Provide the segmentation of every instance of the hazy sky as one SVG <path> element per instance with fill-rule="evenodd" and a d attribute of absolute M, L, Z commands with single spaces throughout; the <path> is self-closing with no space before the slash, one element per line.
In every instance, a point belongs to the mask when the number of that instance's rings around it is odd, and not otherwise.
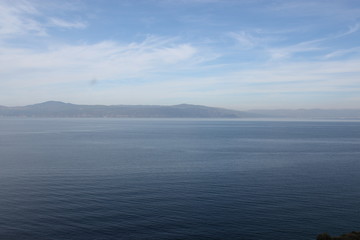
<path fill-rule="evenodd" d="M 0 105 L 23 105 L 52 100 L 84 104 L 155 104 L 166 105 L 186 103 L 242 109 L 269 108 L 360 108 L 360 0 L 160 0 L 0 0 Z"/>

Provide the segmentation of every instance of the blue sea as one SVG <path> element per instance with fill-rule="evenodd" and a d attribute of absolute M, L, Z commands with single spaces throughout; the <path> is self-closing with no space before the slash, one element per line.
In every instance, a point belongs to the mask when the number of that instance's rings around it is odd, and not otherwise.
<path fill-rule="evenodd" d="M 160 240 L 164 239 L 205 240 L 215 239 L 222 240 L 288 240 L 316 239 L 317 234 L 325 232 L 334 235 L 360 230 L 360 121 L 269 121 L 174 119 L 7 119 L 0 119 L 0 240 Z"/>

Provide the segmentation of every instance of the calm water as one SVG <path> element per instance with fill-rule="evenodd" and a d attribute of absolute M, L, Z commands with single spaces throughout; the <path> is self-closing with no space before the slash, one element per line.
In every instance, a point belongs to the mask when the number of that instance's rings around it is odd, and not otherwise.
<path fill-rule="evenodd" d="M 0 239 L 48 240 L 179 239 L 241 239 L 248 240 L 315 239 L 318 233 L 327 232 L 334 235 L 360 229 L 360 122 L 296 122 L 201 120 L 48 119 L 0 119 Z"/>

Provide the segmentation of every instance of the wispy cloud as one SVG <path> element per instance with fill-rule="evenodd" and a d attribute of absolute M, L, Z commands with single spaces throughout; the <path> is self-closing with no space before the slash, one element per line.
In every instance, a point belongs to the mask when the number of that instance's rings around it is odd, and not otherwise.
<path fill-rule="evenodd" d="M 267 49 L 271 57 L 271 59 L 277 60 L 281 59 L 285 59 L 291 57 L 295 54 L 300 53 L 310 52 L 322 50 L 322 48 L 318 46 L 317 41 L 305 41 L 307 42 L 303 42 L 289 46 L 283 47 L 279 47 L 271 48 Z"/>
<path fill-rule="evenodd" d="M 25 1 L 16 1 L 12 2 L 8 1 L 0 1 L 0 37 L 3 38 L 7 38 L 30 33 L 38 35 L 46 35 L 46 32 L 44 26 L 34 19 L 34 16 L 38 16 L 40 14 L 36 8 L 32 5 Z"/>
<path fill-rule="evenodd" d="M 281 59 L 285 59 L 291 57 L 295 54 L 300 53 L 314 52 L 324 50 L 325 50 L 329 47 L 325 44 L 330 41 L 345 37 L 348 35 L 355 33 L 360 30 L 360 24 L 356 24 L 349 27 L 348 30 L 321 38 L 311 40 L 293 44 L 292 45 L 277 47 L 270 47 L 266 50 L 270 55 L 272 59 L 276 60 Z M 347 50 L 345 49 L 337 51 L 333 51 L 333 53 L 326 54 L 325 57 L 321 56 L 318 58 L 330 58 L 334 56 L 347 53 L 353 51 L 351 50 L 356 48 L 352 48 Z"/>
<path fill-rule="evenodd" d="M 32 2 L 24 0 L 14 1 L 8 1 L 0 1 L 0 38 L 5 39 L 14 38 L 23 36 L 27 35 L 36 36 L 48 36 L 48 27 L 54 27 L 72 29 L 84 29 L 87 25 L 82 21 L 73 21 L 55 17 L 48 17 L 46 13 L 46 9 L 39 10 L 39 8 Z"/>
<path fill-rule="evenodd" d="M 360 23 L 357 23 L 349 27 L 348 31 L 345 32 L 337 35 L 336 37 L 342 37 L 347 35 L 352 34 L 360 30 Z"/>
<path fill-rule="evenodd" d="M 343 49 L 337 50 L 329 53 L 324 56 L 324 59 L 329 59 L 341 57 L 349 55 L 359 54 L 360 52 L 360 47 L 354 47 L 356 48 Z"/>
<path fill-rule="evenodd" d="M 51 25 L 64 28 L 75 28 L 82 29 L 87 27 L 87 25 L 83 22 L 77 21 L 73 22 L 64 20 L 63 19 L 55 18 L 51 18 L 49 19 L 50 25 Z"/>
<path fill-rule="evenodd" d="M 229 36 L 234 38 L 238 43 L 241 47 L 246 48 L 252 48 L 260 44 L 261 43 L 261 39 L 248 32 L 242 31 L 238 31 L 240 32 L 233 32 L 229 33 Z"/>
<path fill-rule="evenodd" d="M 315 102 L 309 103 L 314 107 L 325 107 L 322 103 L 314 101 L 319 95 L 343 94 L 347 96 L 355 91 L 360 91 L 360 84 L 357 77 L 360 73 L 358 67 L 360 63 L 359 58 L 347 61 L 314 62 L 282 63 L 282 64 L 273 63 L 233 72 L 206 77 L 192 77 L 174 76 L 172 81 L 168 81 L 146 82 L 135 88 L 130 85 L 124 85 L 119 88 L 107 89 L 94 93 L 99 100 L 102 96 L 106 98 L 111 98 L 115 92 L 121 93 L 126 103 L 131 103 L 132 96 L 142 93 L 137 99 L 139 103 L 144 102 L 153 102 L 160 103 L 165 100 L 168 102 L 175 103 L 184 98 L 193 103 L 202 104 L 210 104 L 216 106 L 232 106 L 236 108 L 257 107 L 261 106 L 266 107 L 270 106 L 275 107 L 293 107 L 294 102 L 284 102 L 284 98 L 287 99 L 289 95 L 295 95 L 304 98 L 301 102 L 306 100 Z M 347 107 L 356 107 L 355 103 L 347 105 Z M 339 107 L 343 102 L 339 98 L 338 100 Z M 339 75 L 343 76 L 340 82 L 338 78 Z M 251 96 L 258 96 L 255 101 Z M 297 106 L 302 107 L 299 101 Z M 233 101 L 235 97 L 238 101 Z"/>
<path fill-rule="evenodd" d="M 197 54 L 199 50 L 189 44 L 181 43 L 177 43 L 170 39 L 160 38 L 150 36 L 141 42 L 135 42 L 123 45 L 110 41 L 104 41 L 96 44 L 70 45 L 65 45 L 59 46 L 47 51 L 39 51 L 24 49 L 9 48 L 5 49 L 0 49 L 2 53 L 0 57 L 0 76 L 12 76 L 6 78 L 16 85 L 20 83 L 25 84 L 28 82 L 31 84 L 57 83 L 66 82 L 87 81 L 95 76 L 101 80 L 117 80 L 142 76 L 153 73 L 165 72 L 175 68 L 178 69 L 193 64 L 198 64 Z M 30 72 L 32 77 L 28 77 Z"/>

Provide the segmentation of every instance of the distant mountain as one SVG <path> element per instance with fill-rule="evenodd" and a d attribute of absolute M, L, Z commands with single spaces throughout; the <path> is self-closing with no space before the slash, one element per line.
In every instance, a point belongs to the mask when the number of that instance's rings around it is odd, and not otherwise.
<path fill-rule="evenodd" d="M 12 107 L 0 106 L 0 117 L 33 117 L 56 118 L 135 118 L 280 118 L 303 119 L 355 119 L 360 120 L 360 109 L 341 109 L 335 110 L 313 109 L 281 110 L 258 110 L 240 111 L 196 105 L 182 104 L 169 106 L 151 105 L 80 105 L 55 101 L 48 101 L 41 103 L 26 106 Z"/>
<path fill-rule="evenodd" d="M 259 115 L 255 113 L 250 113 L 226 109 L 195 105 L 184 104 L 169 106 L 147 105 L 112 105 L 108 106 L 104 105 L 79 105 L 54 101 L 50 101 L 42 103 L 19 107 L 0 107 L 0 116 L 5 117 L 81 117 L 96 118 L 100 117 L 119 118 L 241 118 L 258 117 Z"/>

